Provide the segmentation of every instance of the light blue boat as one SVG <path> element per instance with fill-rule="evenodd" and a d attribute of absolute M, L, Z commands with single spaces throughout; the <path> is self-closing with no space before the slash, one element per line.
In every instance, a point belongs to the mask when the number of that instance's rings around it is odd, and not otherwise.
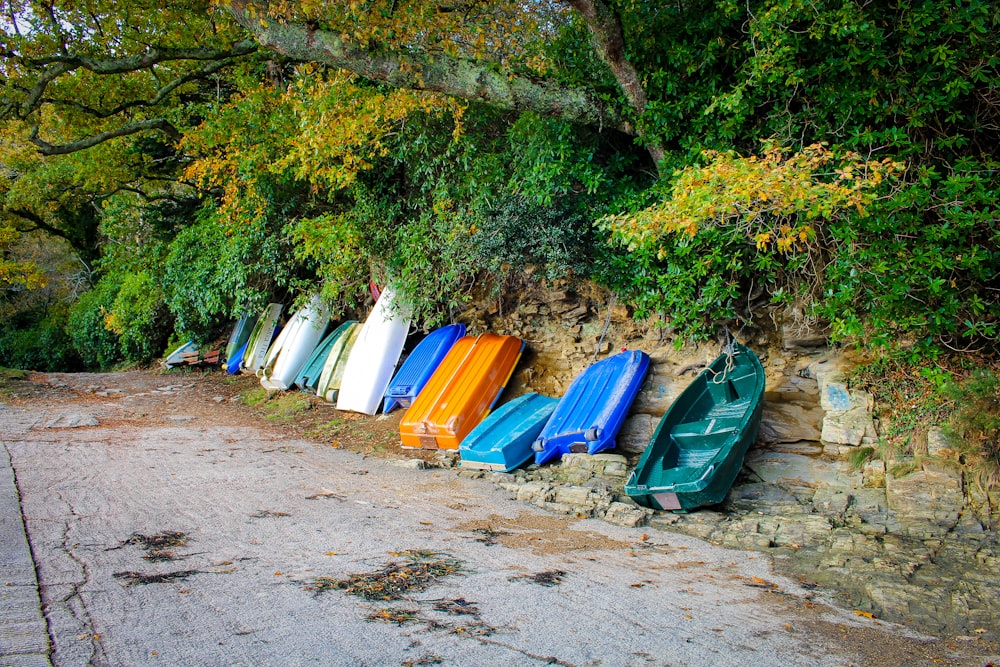
<path fill-rule="evenodd" d="M 408 408 L 457 340 L 464 336 L 466 328 L 464 324 L 453 324 L 439 328 L 420 341 L 403 363 L 386 390 L 383 413 L 388 413 L 397 407 Z"/>
<path fill-rule="evenodd" d="M 535 463 L 542 464 L 571 452 L 595 454 L 615 446 L 615 439 L 644 380 L 649 367 L 649 356 L 641 351 L 624 351 L 593 364 L 575 378 L 534 444 Z"/>
<path fill-rule="evenodd" d="M 531 459 L 533 454 L 532 445 L 558 404 L 560 400 L 535 393 L 530 393 L 518 397 L 505 404 L 489 415 L 464 438 L 460 445 L 461 467 L 506 472 L 517 468 Z"/>
<path fill-rule="evenodd" d="M 314 349 L 302 369 L 293 380 L 293 384 L 299 387 L 301 391 L 312 394 L 316 394 L 317 387 L 325 364 L 330 352 L 337 340 L 349 330 L 354 322 L 350 321 L 342 324 L 322 340 Z"/>

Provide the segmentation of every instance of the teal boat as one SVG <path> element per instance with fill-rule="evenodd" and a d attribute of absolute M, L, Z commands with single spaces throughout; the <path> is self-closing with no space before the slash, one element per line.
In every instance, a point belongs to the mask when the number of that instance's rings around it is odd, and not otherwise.
<path fill-rule="evenodd" d="M 724 500 L 741 468 L 746 451 L 756 438 L 761 420 L 765 380 L 763 368 L 753 350 L 734 343 L 728 352 L 723 353 L 687 387 L 668 409 L 625 487 L 626 493 L 637 502 L 651 508 L 685 513 L 703 506 L 718 504 Z"/>
<path fill-rule="evenodd" d="M 322 372 L 330 353 L 337 341 L 352 328 L 353 320 L 342 324 L 327 336 L 316 346 L 300 372 L 294 379 L 293 384 L 299 387 L 301 391 L 315 395 Z"/>
<path fill-rule="evenodd" d="M 462 440 L 459 448 L 462 467 L 507 472 L 521 466 L 534 456 L 532 445 L 556 408 L 560 400 L 535 393 L 529 393 L 516 398 L 505 404 L 489 415 Z"/>

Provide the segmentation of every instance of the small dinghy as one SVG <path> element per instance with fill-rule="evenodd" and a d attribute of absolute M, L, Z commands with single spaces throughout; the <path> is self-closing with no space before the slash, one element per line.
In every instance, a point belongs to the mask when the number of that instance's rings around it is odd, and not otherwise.
<path fill-rule="evenodd" d="M 272 303 L 267 306 L 258 319 L 248 340 L 239 368 L 240 372 L 255 375 L 264 363 L 272 341 L 280 328 L 278 324 L 283 307 L 281 303 Z"/>
<path fill-rule="evenodd" d="M 467 468 L 506 472 L 516 469 L 531 459 L 533 455 L 532 445 L 560 400 L 535 393 L 529 393 L 509 401 L 490 414 L 463 439 L 459 449 L 461 458 L 460 465 Z"/>
<path fill-rule="evenodd" d="M 234 326 L 232 333 L 225 349 L 225 359 L 227 364 L 235 358 L 243 356 L 241 350 L 245 350 L 246 345 L 260 315 L 245 312 Z"/>
<path fill-rule="evenodd" d="M 753 351 L 741 345 L 735 344 L 693 380 L 668 409 L 625 487 L 626 493 L 638 503 L 656 509 L 686 512 L 704 506 L 718 504 L 724 500 L 741 468 L 746 451 L 756 438 L 761 420 L 765 378 L 762 366 Z"/>
<path fill-rule="evenodd" d="M 542 464 L 571 452 L 596 453 L 614 447 L 615 439 L 644 380 L 649 366 L 649 357 L 643 351 L 624 351 L 593 364 L 574 379 L 533 446 L 536 464 Z"/>
<path fill-rule="evenodd" d="M 189 340 L 171 352 L 161 363 L 164 368 L 173 368 L 179 366 L 188 364 L 193 355 L 196 359 L 199 353 L 199 349 L 197 345 L 193 340 Z"/>
<path fill-rule="evenodd" d="M 464 336 L 466 328 L 464 324 L 453 324 L 440 328 L 429 334 L 416 346 L 403 363 L 386 390 L 383 412 L 388 413 L 397 407 L 408 408 L 457 340 Z"/>
<path fill-rule="evenodd" d="M 332 346 L 324 364 L 316 389 L 316 394 L 327 402 L 336 403 L 347 360 L 361 330 L 361 323 L 354 321 L 350 321 L 342 325 L 343 331 Z"/>
<path fill-rule="evenodd" d="M 317 345 L 301 370 L 293 381 L 293 385 L 305 393 L 316 394 L 317 386 L 327 359 L 334 345 L 349 327 L 349 322 L 340 325 L 329 334 Z"/>
<path fill-rule="evenodd" d="M 378 410 L 399 359 L 410 326 L 410 318 L 398 294 L 389 286 L 382 291 L 376 304 L 361 330 L 348 359 L 337 398 L 337 409 L 372 415 Z"/>
<path fill-rule="evenodd" d="M 456 342 L 401 420 L 400 429 L 402 446 L 406 448 L 448 449 L 457 450 L 465 436 L 489 413 L 512 374 L 524 348 L 524 341 L 516 337 L 486 333 L 478 337 L 466 336 Z"/>
<path fill-rule="evenodd" d="M 303 367 L 329 324 L 329 311 L 318 294 L 313 296 L 307 304 L 296 312 L 272 345 L 264 364 L 257 374 L 263 387 L 269 390 L 286 390 L 290 388 L 297 374 Z"/>

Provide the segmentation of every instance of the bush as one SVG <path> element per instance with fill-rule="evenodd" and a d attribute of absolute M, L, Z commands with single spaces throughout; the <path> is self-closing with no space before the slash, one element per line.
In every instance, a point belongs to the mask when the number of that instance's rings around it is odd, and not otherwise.
<path fill-rule="evenodd" d="M 66 329 L 73 347 L 87 369 L 107 369 L 123 358 L 116 334 L 106 328 L 105 321 L 118 293 L 119 285 L 111 280 L 105 278 L 101 280 L 89 291 L 83 294 L 70 310 Z"/>
<path fill-rule="evenodd" d="M 963 382 L 954 382 L 945 387 L 945 394 L 955 402 L 955 410 L 946 423 L 945 429 L 955 442 L 959 451 L 965 456 L 967 464 L 971 466 L 976 480 L 982 490 L 1000 486 L 1000 377 L 992 370 L 984 369 L 976 372 Z"/>
<path fill-rule="evenodd" d="M 50 307 L 41 320 L 35 321 L 9 321 L 0 334 L 0 366 L 48 372 L 71 372 L 82 369 L 82 361 L 73 347 L 71 338 L 66 331 L 66 327 L 69 315 L 69 308 L 61 303 Z"/>
<path fill-rule="evenodd" d="M 146 363 L 157 357 L 164 348 L 172 330 L 168 323 L 167 313 L 160 288 L 152 276 L 144 272 L 126 274 L 105 319 L 105 326 L 111 331 L 119 335 L 119 344 L 124 359 L 130 362 Z"/>

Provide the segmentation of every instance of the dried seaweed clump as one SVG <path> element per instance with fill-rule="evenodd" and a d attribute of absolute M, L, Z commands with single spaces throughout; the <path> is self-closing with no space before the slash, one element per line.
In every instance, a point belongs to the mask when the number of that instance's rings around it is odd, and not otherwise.
<path fill-rule="evenodd" d="M 390 554 L 394 556 L 403 557 L 405 561 L 389 563 L 376 572 L 352 574 L 346 579 L 335 579 L 327 577 L 317 578 L 312 585 L 315 590 L 340 590 L 367 600 L 394 600 L 402 598 L 409 592 L 423 590 L 443 578 L 462 571 L 462 562 L 445 554 L 421 550 L 408 550 Z"/>

